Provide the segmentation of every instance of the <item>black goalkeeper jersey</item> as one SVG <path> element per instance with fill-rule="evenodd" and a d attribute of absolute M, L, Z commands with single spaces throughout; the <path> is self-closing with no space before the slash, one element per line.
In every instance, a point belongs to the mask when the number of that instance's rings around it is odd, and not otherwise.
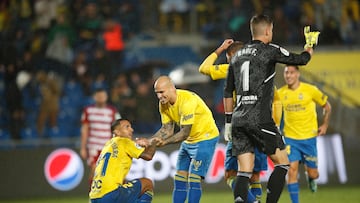
<path fill-rule="evenodd" d="M 227 77 L 224 88 L 224 98 L 232 98 L 235 90 L 236 98 L 236 102 L 233 113 L 232 120 L 232 125 L 238 127 L 251 124 L 266 123 L 273 122 L 272 116 L 271 116 L 274 86 L 275 68 L 276 63 L 280 63 L 294 65 L 303 65 L 307 64 L 311 57 L 309 53 L 304 51 L 300 54 L 291 53 L 285 49 L 277 45 L 271 44 L 265 44 L 262 42 L 257 40 L 253 40 L 241 49 L 232 57 Z"/>

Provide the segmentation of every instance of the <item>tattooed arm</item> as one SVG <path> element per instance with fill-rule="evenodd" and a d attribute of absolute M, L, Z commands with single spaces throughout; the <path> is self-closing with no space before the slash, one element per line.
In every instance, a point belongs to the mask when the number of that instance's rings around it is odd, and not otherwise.
<path fill-rule="evenodd" d="M 174 130 L 174 126 L 172 123 L 171 127 L 172 125 L 171 131 L 169 131 L 170 127 L 170 123 L 166 123 L 168 124 L 164 124 L 160 129 L 152 138 L 152 139 L 156 140 L 157 144 L 155 145 L 159 147 L 169 144 L 171 144 L 183 141 L 187 139 L 190 133 L 192 125 L 184 125 L 180 127 L 180 131 L 175 134 L 173 134 Z"/>
<path fill-rule="evenodd" d="M 174 134 L 174 129 L 175 123 L 173 122 L 169 122 L 164 124 L 163 124 L 161 128 L 152 136 L 152 138 L 163 139 L 161 140 L 166 139 Z"/>
<path fill-rule="evenodd" d="M 163 145 L 176 143 L 179 142 L 186 140 L 189 136 L 191 129 L 192 125 L 183 125 L 180 127 L 180 131 L 175 134 L 164 140 L 164 144 Z"/>

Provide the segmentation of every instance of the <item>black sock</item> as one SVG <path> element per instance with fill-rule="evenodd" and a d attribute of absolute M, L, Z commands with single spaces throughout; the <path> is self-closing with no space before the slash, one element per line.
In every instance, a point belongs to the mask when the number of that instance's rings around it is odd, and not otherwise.
<path fill-rule="evenodd" d="M 234 191 L 234 199 L 236 203 L 241 202 L 245 202 L 247 201 L 247 197 L 249 185 L 249 180 L 251 176 L 251 173 L 241 172 L 239 172 L 237 176 Z"/>
<path fill-rule="evenodd" d="M 279 199 L 285 183 L 285 177 L 289 168 L 289 166 L 287 165 L 279 165 L 275 166 L 274 170 L 271 175 L 268 181 L 267 190 L 267 196 L 266 203 L 274 203 L 278 202 Z"/>

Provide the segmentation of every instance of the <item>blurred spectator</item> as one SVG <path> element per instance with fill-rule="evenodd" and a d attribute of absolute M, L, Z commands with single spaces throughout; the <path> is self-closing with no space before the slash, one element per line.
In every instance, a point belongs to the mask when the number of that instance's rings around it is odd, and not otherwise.
<path fill-rule="evenodd" d="M 146 134 L 152 134 L 156 132 L 160 127 L 160 118 L 157 112 L 159 108 L 155 108 L 158 106 L 158 101 L 155 94 L 153 92 L 152 86 L 153 82 L 149 83 L 143 82 L 137 86 L 136 91 L 135 98 L 136 102 L 135 115 L 135 120 L 133 123 L 135 127 L 135 133 Z"/>
<path fill-rule="evenodd" d="M 342 40 L 341 37 L 338 23 L 337 22 L 334 18 L 330 17 L 324 22 L 324 29 L 323 27 L 322 33 L 327 33 L 321 36 L 320 36 L 319 40 L 321 40 L 320 43 L 325 44 L 323 45 L 336 44 L 340 44 Z"/>
<path fill-rule="evenodd" d="M 124 39 L 129 39 L 133 36 L 137 34 L 141 31 L 141 26 L 140 9 L 139 0 L 125 0 L 121 2 L 119 6 L 118 11 L 115 15 L 116 15 L 116 20 L 122 25 L 123 31 L 123 35 Z"/>
<path fill-rule="evenodd" d="M 284 15 L 283 11 L 280 6 L 277 6 L 274 11 L 273 24 L 274 24 L 273 31 L 273 32 L 277 34 L 273 36 L 273 40 L 272 40 L 274 43 L 285 44 L 289 43 L 290 40 L 291 42 L 289 28 L 289 23 Z"/>
<path fill-rule="evenodd" d="M 147 0 L 138 0 L 140 1 L 141 11 L 141 16 L 140 14 L 141 22 L 141 26 L 142 30 L 155 30 L 159 23 L 158 21 L 159 11 L 159 4 L 160 0 L 155 0 L 151 1 Z"/>
<path fill-rule="evenodd" d="M 35 20 L 34 18 L 35 29 L 39 30 L 45 33 L 47 32 L 51 25 L 52 21 L 56 19 L 58 8 L 59 10 L 60 5 L 64 4 L 65 0 L 50 0 L 52 1 L 46 0 L 35 0 L 34 5 Z"/>
<path fill-rule="evenodd" d="M 92 78 L 90 73 L 89 71 L 89 67 L 88 62 L 87 55 L 85 51 L 79 51 L 75 57 L 73 64 L 73 69 L 74 77 L 75 77 L 77 81 L 79 81 L 82 87 L 85 96 L 90 96 L 92 92 L 91 89 Z"/>
<path fill-rule="evenodd" d="M 117 73 L 121 72 L 123 60 L 124 51 L 125 47 L 125 42 L 123 41 L 123 37 L 122 28 L 120 24 L 115 21 L 111 19 L 107 19 L 104 23 L 104 31 L 102 36 L 104 41 L 104 46 L 106 53 L 107 57 L 109 60 L 109 65 L 111 69 L 111 73 Z"/>
<path fill-rule="evenodd" d="M 131 121 L 135 121 L 135 113 L 136 101 L 134 97 L 134 93 L 135 94 L 128 84 L 127 76 L 124 74 L 119 74 L 116 78 L 114 82 L 113 86 L 111 90 L 111 102 L 121 113 L 123 117 L 125 117 Z"/>
<path fill-rule="evenodd" d="M 324 0 L 322 6 L 323 6 L 322 9 L 323 21 L 322 21 L 324 26 L 328 20 L 331 19 L 335 20 L 335 22 L 339 25 L 340 21 L 341 23 L 342 5 L 342 1 L 344 0 Z M 345 2 L 347 0 L 343 1 Z M 321 12 L 320 13 L 321 15 Z"/>
<path fill-rule="evenodd" d="M 78 14 L 78 18 L 76 20 L 76 25 L 77 31 L 79 35 L 79 49 L 89 51 L 97 45 L 98 36 L 100 33 L 103 20 L 102 16 L 98 13 L 97 3 L 93 2 L 94 1 L 90 1 L 86 4 L 84 9 L 80 10 L 80 14 Z"/>
<path fill-rule="evenodd" d="M 210 22 L 215 21 L 216 19 L 216 9 L 215 2 L 210 0 L 200 0 L 193 3 L 196 5 L 192 5 L 192 10 L 195 10 L 192 12 L 196 12 L 197 20 L 198 21 L 197 24 L 196 30 L 199 28 L 201 28 Z"/>
<path fill-rule="evenodd" d="M 78 21 L 76 20 L 80 18 L 80 16 L 84 15 L 84 12 L 83 12 L 85 5 L 87 1 L 88 0 L 70 0 L 68 4 L 69 8 L 70 20 L 70 22 L 75 23 Z"/>
<path fill-rule="evenodd" d="M 28 50 L 26 50 L 23 55 L 22 60 L 19 60 L 19 66 L 21 66 L 21 70 L 24 70 L 30 73 L 33 73 L 34 72 L 36 67 L 35 66 L 35 62 L 33 58 L 32 53 Z"/>
<path fill-rule="evenodd" d="M 26 31 L 24 32 L 29 32 L 31 29 L 32 18 L 33 12 L 30 0 L 20 0 L 19 5 L 19 13 L 18 26 L 19 26 Z"/>
<path fill-rule="evenodd" d="M 130 80 L 129 79 L 128 83 L 131 89 L 136 90 L 136 87 L 141 84 L 142 80 L 143 77 L 144 79 L 144 77 L 143 73 L 139 72 L 139 73 L 136 71 L 130 71 L 132 72 L 128 73 Z M 145 74 L 145 71 L 144 72 Z"/>
<path fill-rule="evenodd" d="M 76 39 L 76 35 L 75 30 L 69 21 L 67 16 L 65 12 L 61 12 L 56 15 L 56 20 L 54 23 L 50 28 L 49 32 L 48 33 L 48 43 L 50 44 L 55 40 L 58 35 L 66 37 L 68 42 L 69 46 L 73 47 L 75 45 Z"/>
<path fill-rule="evenodd" d="M 18 51 L 17 53 L 16 44 L 13 42 L 17 39 L 13 36 L 15 35 L 6 35 L 0 42 L 0 44 L 2 47 L 0 58 L 2 64 L 7 64 L 14 63 L 15 65 L 18 55 Z"/>
<path fill-rule="evenodd" d="M 5 33 L 5 31 L 9 29 L 10 24 L 10 14 L 8 9 L 7 8 L 9 2 L 6 0 L 4 0 L 0 2 L 0 38 L 2 38 Z"/>
<path fill-rule="evenodd" d="M 239 0 L 232 0 L 232 4 L 225 10 L 225 15 L 226 15 L 225 19 L 223 23 L 226 25 L 226 29 L 230 35 L 231 38 L 238 39 L 250 39 L 250 32 L 248 27 L 248 23 L 250 19 L 254 12 L 254 6 L 252 1 L 250 2 Z"/>
<path fill-rule="evenodd" d="M 302 10 L 301 8 L 302 13 L 301 20 L 302 25 L 308 25 L 315 28 L 316 30 L 315 23 L 315 14 L 313 4 L 311 1 L 307 0 L 302 2 Z"/>
<path fill-rule="evenodd" d="M 340 25 L 340 32 L 342 39 L 345 44 L 352 44 L 356 42 L 356 38 L 359 33 L 360 19 L 359 1 L 353 0 L 345 0 L 341 3 L 343 3 L 342 8 L 342 13 Z"/>
<path fill-rule="evenodd" d="M 162 29 L 169 30 L 169 29 L 175 32 L 179 32 L 183 31 L 184 27 L 184 23 L 186 15 L 189 11 L 189 7 L 186 0 L 162 0 L 160 4 L 159 11 L 160 9 L 160 17 L 159 22 Z"/>
<path fill-rule="evenodd" d="M 47 46 L 46 53 L 46 57 L 57 60 L 58 61 L 64 64 L 70 65 L 72 62 L 74 57 L 74 53 L 73 50 L 69 44 L 69 41 L 67 37 L 63 35 L 57 35 L 53 41 Z"/>
<path fill-rule="evenodd" d="M 57 128 L 57 121 L 59 110 L 59 103 L 61 90 L 60 83 L 54 73 L 49 73 L 49 74 L 41 70 L 37 72 L 36 76 L 37 82 L 38 80 L 41 96 L 41 100 L 37 122 L 37 130 L 39 136 L 45 136 L 45 129 L 48 124 L 51 129 Z"/>
<path fill-rule="evenodd" d="M 97 47 L 93 53 L 94 55 L 89 63 L 89 71 L 92 77 L 95 78 L 100 74 L 104 76 L 104 80 L 105 80 L 107 84 L 106 84 L 108 88 L 111 87 L 112 83 L 112 82 L 114 78 L 108 58 L 105 54 L 105 52 L 103 48 L 99 47 Z"/>
<path fill-rule="evenodd" d="M 13 45 L 15 49 L 16 53 L 15 57 L 18 59 L 20 59 L 23 55 L 26 49 L 27 49 L 28 41 L 28 37 L 25 33 L 23 29 L 19 28 L 15 31 L 15 35 L 11 37 L 14 37 L 13 41 Z"/>
<path fill-rule="evenodd" d="M 46 36 L 42 32 L 37 30 L 33 32 L 29 40 L 29 48 L 34 57 L 38 59 L 43 59 L 44 57 L 47 45 L 47 43 Z"/>
<path fill-rule="evenodd" d="M 100 14 L 105 18 L 110 18 L 114 16 L 114 12 L 118 6 L 116 5 L 114 1 L 110 0 L 99 0 L 98 2 L 98 6 Z"/>
<path fill-rule="evenodd" d="M 6 67 L 5 78 L 5 86 L 6 104 L 6 108 L 10 116 L 9 123 L 9 131 L 13 139 L 20 139 L 20 131 L 23 126 L 24 120 L 24 110 L 22 104 L 22 95 L 18 86 L 16 82 L 16 78 L 19 71 L 15 65 L 16 64 L 10 64 Z"/>

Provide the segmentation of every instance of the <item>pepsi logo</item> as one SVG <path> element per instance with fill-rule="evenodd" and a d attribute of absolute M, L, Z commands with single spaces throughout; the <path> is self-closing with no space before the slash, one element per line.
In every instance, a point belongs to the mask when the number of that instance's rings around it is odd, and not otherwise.
<path fill-rule="evenodd" d="M 61 148 L 54 151 L 47 157 L 44 168 L 45 177 L 49 184 L 54 188 L 61 191 L 67 191 L 71 190 L 77 186 L 78 186 L 82 179 L 84 174 L 84 167 L 82 161 L 77 153 L 70 149 L 66 148 Z"/>

